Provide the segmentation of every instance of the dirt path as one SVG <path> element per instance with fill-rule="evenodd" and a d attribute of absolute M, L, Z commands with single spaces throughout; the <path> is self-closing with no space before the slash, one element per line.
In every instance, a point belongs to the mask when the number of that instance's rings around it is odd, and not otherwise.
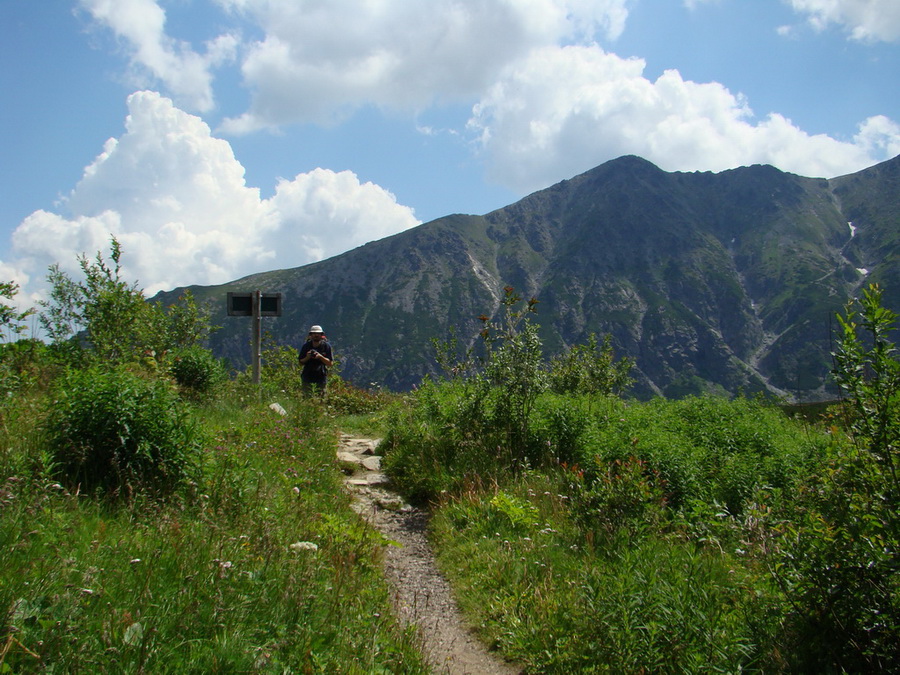
<path fill-rule="evenodd" d="M 385 555 L 385 575 L 393 590 L 395 608 L 402 622 L 416 625 L 422 638 L 424 649 L 436 673 L 454 675 L 517 675 L 522 671 L 492 653 L 466 628 L 463 618 L 456 605 L 448 582 L 438 570 L 426 535 L 426 512 L 410 506 L 389 490 L 387 478 L 380 471 L 380 458 L 377 454 L 377 440 L 353 437 L 342 433 L 338 454 L 339 459 L 350 474 L 346 481 L 356 498 L 355 509 L 377 528 L 384 536 L 400 546 L 388 546 Z"/>

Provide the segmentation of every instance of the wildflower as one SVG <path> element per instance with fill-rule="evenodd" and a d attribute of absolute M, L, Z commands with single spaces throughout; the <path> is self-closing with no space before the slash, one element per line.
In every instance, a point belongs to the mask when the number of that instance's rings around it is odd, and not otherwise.
<path fill-rule="evenodd" d="M 305 541 L 299 541 L 290 545 L 289 549 L 294 552 L 298 552 L 306 550 L 313 551 L 317 551 L 318 547 L 316 543 Z"/>

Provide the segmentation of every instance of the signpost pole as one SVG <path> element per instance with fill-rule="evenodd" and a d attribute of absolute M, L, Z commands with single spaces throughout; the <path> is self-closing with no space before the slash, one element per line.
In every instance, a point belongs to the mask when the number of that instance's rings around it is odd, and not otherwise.
<path fill-rule="evenodd" d="M 253 357 L 252 382 L 255 384 L 260 384 L 261 355 L 261 292 L 257 291 L 253 293 L 252 310 L 253 322 L 254 322 L 252 347 Z"/>
<path fill-rule="evenodd" d="M 227 316 L 250 316 L 253 320 L 251 346 L 252 378 L 253 384 L 260 384 L 260 372 L 262 355 L 261 350 L 261 328 L 263 316 L 281 316 L 282 293 L 263 293 L 258 290 L 254 292 L 227 292 Z"/>

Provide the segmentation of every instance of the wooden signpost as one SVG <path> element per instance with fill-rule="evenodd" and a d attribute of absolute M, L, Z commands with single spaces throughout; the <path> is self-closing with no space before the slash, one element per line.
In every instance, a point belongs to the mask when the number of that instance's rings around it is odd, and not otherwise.
<path fill-rule="evenodd" d="M 261 349 L 261 324 L 263 316 L 280 316 L 282 307 L 282 293 L 263 293 L 259 291 L 252 292 L 227 292 L 227 316 L 249 316 L 253 318 L 252 337 L 252 380 L 254 384 L 259 384 L 260 380 Z"/>

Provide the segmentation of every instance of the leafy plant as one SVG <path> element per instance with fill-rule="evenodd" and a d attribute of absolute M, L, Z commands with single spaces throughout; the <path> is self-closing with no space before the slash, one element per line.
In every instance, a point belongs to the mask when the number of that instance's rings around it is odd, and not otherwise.
<path fill-rule="evenodd" d="M 210 335 L 222 327 L 213 325 L 210 321 L 211 309 L 207 306 L 198 306 L 192 292 L 187 288 L 178 300 L 167 307 L 163 307 L 160 302 L 153 305 L 164 326 L 161 332 L 164 337 L 164 342 L 161 346 L 164 351 L 193 348 L 205 344 Z"/>
<path fill-rule="evenodd" d="M 485 383 L 490 387 L 494 405 L 494 423 L 506 432 L 505 444 L 513 457 L 521 454 L 526 444 L 529 418 L 537 398 L 546 388 L 546 377 L 541 341 L 538 335 L 538 327 L 530 319 L 536 311 L 537 300 L 532 298 L 519 307 L 522 301 L 511 286 L 505 286 L 502 302 L 503 313 L 499 321 L 493 322 L 485 316 L 480 317 L 484 325 L 480 333 L 484 341 L 486 352 L 483 376 Z"/>
<path fill-rule="evenodd" d="M 135 491 L 146 490 L 155 493 L 168 493 L 188 479 L 195 478 L 199 467 L 200 435 L 189 412 L 165 380 L 145 379 L 121 369 L 90 369 L 69 372 L 59 383 L 56 397 L 50 407 L 46 426 L 50 451 L 59 479 L 73 490 L 90 491 L 98 490 L 109 495 L 128 495 Z"/>
<path fill-rule="evenodd" d="M 209 311 L 198 307 L 190 291 L 186 291 L 177 302 L 165 308 L 159 303 L 149 304 L 137 284 L 124 280 L 122 272 L 122 248 L 114 237 L 111 241 L 110 262 L 99 251 L 92 261 L 82 254 L 77 259 L 84 279 L 76 282 L 55 263 L 49 270 L 50 299 L 40 303 L 42 307 L 40 322 L 61 356 L 71 365 L 78 365 L 85 361 L 113 365 L 151 360 L 161 362 L 170 350 L 198 346 L 217 328 L 209 323 Z"/>
<path fill-rule="evenodd" d="M 27 329 L 23 322 L 29 317 L 34 314 L 34 308 L 23 310 L 19 309 L 13 305 L 5 302 L 0 302 L 0 337 L 7 339 L 12 336 L 16 336 L 21 334 Z M 12 301 L 18 293 L 19 287 L 17 283 L 11 281 L 9 282 L 0 282 L 0 298 Z"/>
<path fill-rule="evenodd" d="M 92 355 L 101 363 L 119 364 L 142 357 L 146 351 L 159 343 L 158 326 L 151 308 L 136 285 L 122 279 L 121 247 L 114 237 L 111 241 L 111 265 L 98 252 L 93 262 L 83 254 L 77 259 L 85 280 L 76 283 L 56 265 L 51 266 L 48 278 L 51 285 L 50 300 L 41 303 L 45 310 L 41 317 L 41 323 L 54 342 L 65 342 L 74 337 L 79 330 L 84 330 L 86 339 L 92 349 Z"/>
<path fill-rule="evenodd" d="M 209 350 L 198 346 L 194 346 L 177 350 L 170 358 L 171 362 L 170 371 L 175 380 L 186 394 L 193 399 L 208 399 L 225 380 L 228 376 L 225 367 L 219 359 L 215 358 Z"/>
<path fill-rule="evenodd" d="M 345 380 L 338 373 L 331 373 L 329 377 L 326 401 L 327 408 L 334 413 L 340 415 L 366 415 L 382 411 L 397 399 L 397 395 L 380 389 L 376 387 L 370 388 L 358 387 Z"/>
<path fill-rule="evenodd" d="M 533 504 L 505 491 L 500 490 L 490 501 L 490 505 L 506 518 L 510 527 L 517 530 L 528 532 L 538 525 L 539 514 L 537 509 Z"/>
<path fill-rule="evenodd" d="M 632 383 L 629 374 L 634 364 L 634 360 L 626 357 L 616 361 L 609 333 L 605 336 L 602 345 L 598 345 L 597 336 L 591 333 L 586 345 L 576 345 L 562 355 L 553 358 L 550 363 L 549 382 L 550 389 L 558 393 L 613 395 L 620 395 Z"/>
<path fill-rule="evenodd" d="M 850 429 L 859 447 L 874 464 L 881 475 L 880 483 L 881 499 L 895 504 L 900 496 L 900 361 L 896 359 L 897 349 L 888 337 L 894 329 L 899 315 L 881 305 L 883 291 L 876 283 L 863 291 L 862 298 L 847 307 L 845 316 L 837 315 L 843 333 L 834 354 L 835 364 L 833 373 L 836 381 L 847 396 L 846 404 L 850 412 Z M 860 335 L 860 330 L 868 334 L 869 344 L 865 345 Z"/>
<path fill-rule="evenodd" d="M 846 394 L 845 404 L 853 451 L 838 445 L 819 475 L 811 478 L 801 492 L 791 524 L 782 527 L 784 543 L 773 569 L 794 607 L 787 622 L 795 643 L 796 667 L 803 670 L 820 669 L 836 663 L 845 671 L 893 671 L 900 668 L 900 604 L 900 520 L 897 509 L 900 486 L 897 475 L 900 428 L 900 366 L 895 356 L 896 348 L 888 339 L 898 316 L 881 305 L 882 289 L 873 284 L 838 317 L 842 332 L 835 354 L 834 378 Z"/>

